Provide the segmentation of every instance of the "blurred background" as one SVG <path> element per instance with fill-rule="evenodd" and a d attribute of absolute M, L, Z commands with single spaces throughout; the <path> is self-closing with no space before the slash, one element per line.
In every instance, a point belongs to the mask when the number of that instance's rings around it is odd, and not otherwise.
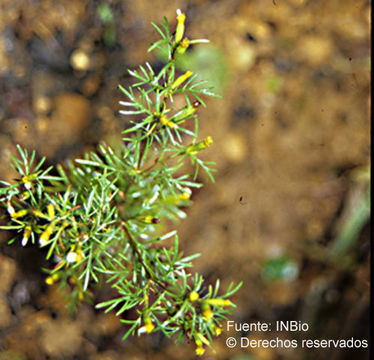
<path fill-rule="evenodd" d="M 211 44 L 193 47 L 178 65 L 181 71 L 191 69 L 213 84 L 223 99 L 206 99 L 207 108 L 199 108 L 201 138 L 211 134 L 215 142 L 202 156 L 216 161 L 218 170 L 215 185 L 203 177 L 204 188 L 193 193 L 193 206 L 187 210 L 188 218 L 177 225 L 185 254 L 201 253 L 193 269 L 202 273 L 212 284 L 218 276 L 225 288 L 231 281 L 245 283 L 234 299 L 237 309 L 231 320 L 250 323 L 295 320 L 309 324 L 309 332 L 250 333 L 224 332 L 215 342 L 216 353 L 208 349 L 204 358 L 233 360 L 324 359 L 337 360 L 370 358 L 367 349 L 240 348 L 228 349 L 224 342 L 228 336 L 246 336 L 252 339 L 369 339 L 370 246 L 369 237 L 369 109 L 370 53 L 369 40 L 370 2 L 362 0 L 272 0 L 256 1 L 234 0 L 96 0 L 0 0 L 0 179 L 11 180 L 15 175 L 8 166 L 17 143 L 48 158 L 48 163 L 53 164 L 94 149 L 99 141 L 115 142 L 126 125 L 126 118 L 118 116 L 120 93 L 116 86 L 129 84 L 127 70 L 147 61 L 157 68 L 162 66 L 163 54 L 145 52 L 158 35 L 151 25 L 166 16 L 174 30 L 177 7 L 186 12 L 188 38 L 210 38 Z M 63 295 L 54 287 L 46 287 L 40 267 L 47 266 L 40 251 L 31 247 L 20 250 L 19 244 L 7 245 L 10 234 L 1 231 L 0 239 L 0 359 L 34 360 L 53 359 L 128 360 L 143 359 L 195 359 L 193 344 L 176 345 L 158 334 L 120 341 L 125 329 L 114 315 L 95 311 L 92 305 L 83 305 L 75 316 L 69 316 Z"/>

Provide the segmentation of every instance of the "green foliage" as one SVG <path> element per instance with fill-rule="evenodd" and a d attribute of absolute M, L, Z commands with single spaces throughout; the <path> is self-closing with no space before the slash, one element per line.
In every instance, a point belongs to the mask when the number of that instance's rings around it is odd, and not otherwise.
<path fill-rule="evenodd" d="M 165 222 L 186 216 L 181 208 L 190 205 L 191 189 L 203 186 L 196 179 L 201 169 L 213 180 L 211 163 L 199 158 L 199 153 L 212 143 L 212 138 L 198 139 L 198 107 L 205 104 L 202 97 L 215 94 L 201 81 L 197 81 L 190 71 L 178 76 L 175 66 L 175 58 L 183 54 L 191 41 L 184 37 L 184 14 L 178 12 L 176 33 L 181 39 L 177 42 L 170 31 L 167 19 L 159 25 L 153 25 L 162 37 L 149 50 L 166 46 L 169 62 L 157 73 L 149 63 L 129 72 L 135 83 L 128 89 L 119 86 L 126 99 L 120 102 L 125 108 L 121 113 L 132 116 L 129 127 L 125 131 L 122 145 L 115 149 L 103 144 L 97 150 L 62 166 L 43 168 L 44 159 L 36 163 L 36 154 L 17 146 L 21 158 L 13 158 L 13 167 L 21 176 L 12 184 L 1 181 L 0 202 L 7 211 L 8 224 L 0 228 L 16 231 L 16 235 L 10 242 L 21 240 L 22 246 L 32 244 L 45 249 L 46 258 L 55 261 L 55 266 L 48 270 L 47 285 L 58 283 L 67 292 L 72 305 L 91 298 L 93 289 L 107 281 L 113 290 L 113 297 L 95 306 L 108 312 L 114 309 L 128 329 L 124 336 L 160 331 L 167 337 L 192 339 L 197 346 L 196 352 L 200 355 L 204 352 L 204 345 L 211 345 L 213 335 L 219 335 L 221 323 L 234 306 L 228 298 L 241 287 L 231 284 L 225 293 L 221 293 L 219 279 L 214 286 L 205 286 L 202 275 L 190 273 L 191 261 L 198 255 L 186 256 L 179 250 L 179 241 L 175 230 L 165 233 Z M 180 109 L 175 107 L 177 97 L 184 99 L 185 105 Z M 135 310 L 130 319 L 121 317 L 129 309 Z M 174 238 L 173 246 L 163 246 L 163 240 Z"/>
<path fill-rule="evenodd" d="M 361 231 L 370 218 L 370 166 L 365 167 L 360 167 L 352 171 L 352 179 L 359 190 L 355 196 L 354 206 L 351 207 L 343 223 L 339 232 L 330 249 L 331 258 L 339 259 L 341 263 L 342 256 L 348 252 L 350 248 L 357 240 Z"/>
<path fill-rule="evenodd" d="M 113 13 L 109 5 L 105 3 L 100 3 L 97 8 L 97 13 L 104 27 L 103 32 L 103 37 L 104 43 L 108 46 L 114 45 L 116 36 L 114 18 Z"/>
<path fill-rule="evenodd" d="M 265 280 L 270 281 L 276 281 L 280 280 L 287 281 L 292 281 L 297 277 L 298 273 L 298 266 L 294 260 L 287 256 L 280 256 L 278 257 L 274 257 L 267 260 L 264 264 L 262 268 L 262 275 Z"/>

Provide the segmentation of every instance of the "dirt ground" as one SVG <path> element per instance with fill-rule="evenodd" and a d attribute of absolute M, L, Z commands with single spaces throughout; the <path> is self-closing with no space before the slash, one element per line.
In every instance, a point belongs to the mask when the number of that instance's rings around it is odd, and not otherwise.
<path fill-rule="evenodd" d="M 124 0 L 0 0 L 0 179 L 10 180 L 15 176 L 8 165 L 18 143 L 55 163 L 93 149 L 99 141 L 115 142 L 127 120 L 117 114 L 121 97 L 116 85 L 128 83 L 127 70 L 147 61 L 156 66 L 162 62 L 160 56 L 145 52 L 157 35 L 150 23 L 160 21 L 165 15 L 175 27 L 175 9 L 180 8 L 187 13 L 187 37 L 211 39 L 206 48 L 191 48 L 190 65 L 215 85 L 223 99 L 206 99 L 207 107 L 199 109 L 201 137 L 212 135 L 215 144 L 205 151 L 204 157 L 215 161 L 218 172 L 214 184 L 203 178 L 204 188 L 193 193 L 194 204 L 187 210 L 188 218 L 177 224 L 184 253 L 201 253 L 193 268 L 213 283 L 218 276 L 225 287 L 232 281 L 245 281 L 234 299 L 238 309 L 230 319 L 240 323 L 298 321 L 309 325 L 309 331 L 240 333 L 225 330 L 215 342 L 215 353 L 208 349 L 205 358 L 220 360 L 323 360 L 369 359 L 368 349 L 286 347 L 228 348 L 225 341 L 229 336 L 256 339 L 333 339 L 369 339 L 370 250 L 368 213 L 360 217 L 357 210 L 367 200 L 368 182 L 359 175 L 370 165 L 369 113 L 370 57 L 369 39 L 370 2 L 362 0 L 271 0 L 261 1 L 227 0 L 134 1 Z M 113 314 L 104 314 L 85 303 L 73 317 L 68 314 L 64 297 L 56 287 L 46 287 L 41 267 L 48 266 L 41 251 L 32 247 L 21 248 L 19 244 L 7 245 L 10 235 L 2 230 L 0 237 L 0 360 L 88 359 L 92 360 L 195 359 L 194 346 L 187 344 L 177 345 L 158 334 L 120 341 L 125 329 Z"/>

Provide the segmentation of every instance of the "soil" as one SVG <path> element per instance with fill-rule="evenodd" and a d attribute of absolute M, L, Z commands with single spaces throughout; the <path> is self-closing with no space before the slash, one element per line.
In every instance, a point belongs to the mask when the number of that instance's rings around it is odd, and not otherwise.
<path fill-rule="evenodd" d="M 349 248 L 342 253 L 335 253 L 337 240 L 367 192 L 367 184 L 354 175 L 370 163 L 369 115 L 370 57 L 369 35 L 370 2 L 362 0 L 280 0 L 256 1 L 234 0 L 117 1 L 69 0 L 2 0 L 0 8 L 0 179 L 11 180 L 16 176 L 9 164 L 17 143 L 46 157 L 51 165 L 93 149 L 102 140 L 109 142 L 118 140 L 127 120 L 118 115 L 120 94 L 116 85 L 130 82 L 126 70 L 148 61 L 157 67 L 163 59 L 145 50 L 158 37 L 150 23 L 161 21 L 165 15 L 175 27 L 175 10 L 180 7 L 187 13 L 187 37 L 211 39 L 205 53 L 197 47 L 192 48 L 194 63 L 217 88 L 223 99 L 206 99 L 207 107 L 199 109 L 201 139 L 210 134 L 215 142 L 204 154 L 204 158 L 216 161 L 217 171 L 215 184 L 202 177 L 205 186 L 191 196 L 194 203 L 187 211 L 188 217 L 176 225 L 185 254 L 202 253 L 193 267 L 212 283 L 219 277 L 224 288 L 231 282 L 245 281 L 243 287 L 234 297 L 237 308 L 231 319 L 240 323 L 296 321 L 308 324 L 309 331 L 255 332 L 243 335 L 256 340 L 295 339 L 300 343 L 304 339 L 369 339 L 370 223 L 366 220 L 356 229 Z M 58 288 L 47 286 L 41 267 L 48 266 L 41 251 L 30 246 L 23 249 L 19 244 L 6 245 L 12 234 L 1 231 L 0 239 L 0 359 L 38 360 L 49 359 L 131 360 L 140 359 L 195 359 L 193 344 L 177 345 L 158 334 L 120 341 L 125 329 L 113 313 L 105 314 L 84 303 L 73 317 L 67 311 L 65 298 Z M 225 330 L 215 341 L 215 352 L 208 349 L 205 358 L 223 360 L 369 359 L 368 348 L 284 348 L 227 348 L 226 337 L 241 335 Z"/>

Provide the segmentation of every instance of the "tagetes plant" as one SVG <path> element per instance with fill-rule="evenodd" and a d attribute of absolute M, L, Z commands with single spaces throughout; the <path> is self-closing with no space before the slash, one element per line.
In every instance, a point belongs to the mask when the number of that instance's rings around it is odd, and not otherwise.
<path fill-rule="evenodd" d="M 30 153 L 18 145 L 20 158 L 13 158 L 13 166 L 20 176 L 13 184 L 1 181 L 0 203 L 6 210 L 7 225 L 0 227 L 18 233 L 10 242 L 19 241 L 22 246 L 33 245 L 45 249 L 46 257 L 56 263 L 47 271 L 46 284 L 57 284 L 67 292 L 71 305 L 75 306 L 81 301 L 91 299 L 94 288 L 106 281 L 117 294 L 106 301 L 96 304 L 96 308 L 105 308 L 106 312 L 116 309 L 116 313 L 128 327 L 122 339 L 132 335 L 160 331 L 167 337 L 191 339 L 196 345 L 196 353 L 201 356 L 212 341 L 212 337 L 221 334 L 221 323 L 234 306 L 228 298 L 241 286 L 230 285 L 226 292 L 221 293 L 219 279 L 214 286 L 205 286 L 202 275 L 190 273 L 191 261 L 199 255 L 184 256 L 179 250 L 179 241 L 176 231 L 164 233 L 164 221 L 186 217 L 181 208 L 190 204 L 191 189 L 203 186 L 195 180 L 202 168 L 213 182 L 211 163 L 199 158 L 200 152 L 212 145 L 212 138 L 198 139 L 198 108 L 205 105 L 202 96 L 217 96 L 190 71 L 178 75 L 175 65 L 175 58 L 183 55 L 191 44 L 206 43 L 206 39 L 190 40 L 185 37 L 185 14 L 178 9 L 176 31 L 171 33 L 168 21 L 153 25 L 162 37 L 148 49 L 168 50 L 168 61 L 158 73 L 149 63 L 128 72 L 136 81 L 128 88 L 119 87 L 126 99 L 119 103 L 126 108 L 119 113 L 130 116 L 130 126 L 125 130 L 121 147 L 114 149 L 107 145 L 100 145 L 97 152 L 86 154 L 83 158 L 68 162 L 66 166 L 58 165 L 56 169 L 43 167 L 45 158 L 36 163 L 36 152 Z M 177 109 L 173 100 L 177 96 L 184 98 L 185 105 Z M 163 247 L 163 240 L 174 237 L 174 246 Z M 126 310 L 135 309 L 136 316 L 126 320 Z M 191 174 L 185 171 L 189 162 L 194 169 Z"/>

